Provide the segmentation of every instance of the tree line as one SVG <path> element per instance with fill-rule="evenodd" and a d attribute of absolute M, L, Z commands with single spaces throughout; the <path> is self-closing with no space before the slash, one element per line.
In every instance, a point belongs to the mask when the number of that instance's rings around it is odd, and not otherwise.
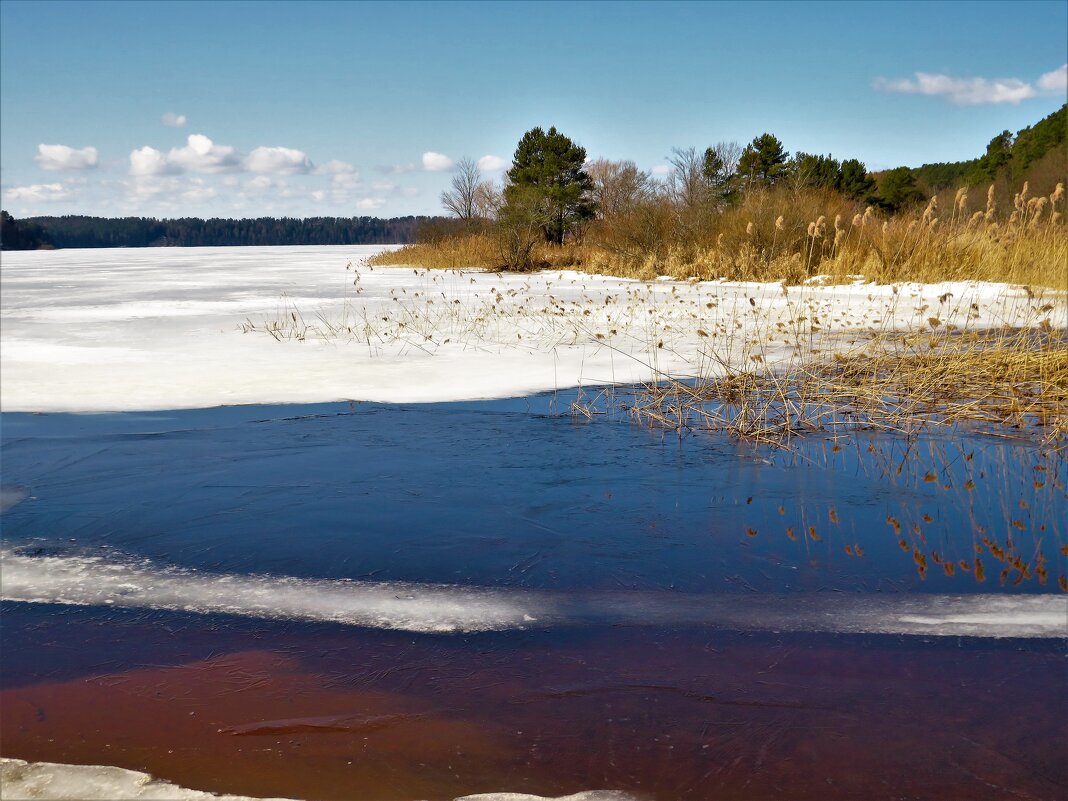
<path fill-rule="evenodd" d="M 15 221 L 5 210 L 0 244 L 4 249 L 142 247 L 171 246 L 349 245 L 362 244 L 403 244 L 413 241 L 417 228 L 432 222 L 434 218 L 422 216 L 409 216 L 393 218 L 355 217 L 272 218 L 264 217 L 252 219 L 194 218 L 160 219 L 142 217 L 108 218 L 76 215 L 31 217 Z"/>

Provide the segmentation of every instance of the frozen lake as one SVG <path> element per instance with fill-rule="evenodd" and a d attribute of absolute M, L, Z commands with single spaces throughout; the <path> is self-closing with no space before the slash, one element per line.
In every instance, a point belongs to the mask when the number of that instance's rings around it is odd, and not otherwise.
<path fill-rule="evenodd" d="M 720 374 L 726 365 L 783 364 L 816 351 L 852 352 L 876 332 L 929 330 L 930 320 L 965 331 L 1008 325 L 1035 325 L 1044 319 L 1062 329 L 1068 317 L 1064 294 L 1029 295 L 1020 288 L 983 284 L 805 286 L 785 288 L 778 284 L 642 282 L 556 271 L 526 275 L 368 267 L 362 262 L 381 247 L 169 248 L 4 252 L 1 276 L 3 338 L 0 342 L 0 403 L 4 411 L 115 411 L 209 407 L 226 404 L 330 402 L 340 400 L 411 402 L 505 398 L 570 387 L 638 382 L 665 375 Z"/>
<path fill-rule="evenodd" d="M 2 757 L 140 770 L 187 788 L 247 796 L 411 801 L 507 791 L 555 797 L 599 788 L 645 799 L 801 799 L 1062 797 L 1068 784 L 1063 659 L 1068 598 L 1061 590 L 1068 537 L 1065 461 L 1021 440 L 984 438 L 957 430 L 913 439 L 867 432 L 840 441 L 812 434 L 793 453 L 737 443 L 719 434 L 669 435 L 609 414 L 589 421 L 566 414 L 576 385 L 691 366 L 706 346 L 689 332 L 795 318 L 802 306 L 831 323 L 816 339 L 838 342 L 871 326 L 907 324 L 942 304 L 944 319 L 1028 319 L 1033 300 L 994 286 L 781 288 L 776 286 L 628 282 L 557 273 L 528 276 L 437 274 L 360 266 L 360 248 L 245 248 L 3 254 L 2 583 Z M 261 322 L 283 320 L 278 307 L 298 309 L 307 326 L 263 332 Z"/>

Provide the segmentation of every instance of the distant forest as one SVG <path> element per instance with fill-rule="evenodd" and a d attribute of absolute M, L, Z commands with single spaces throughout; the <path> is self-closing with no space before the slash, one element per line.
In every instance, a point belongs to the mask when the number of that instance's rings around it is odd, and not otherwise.
<path fill-rule="evenodd" d="M 213 219 L 186 218 L 161 220 L 140 217 L 110 218 L 71 215 L 58 217 L 33 217 L 16 220 L 4 211 L 0 241 L 3 249 L 142 247 L 173 246 L 351 245 L 358 244 L 405 244 L 413 241 L 417 228 L 439 218 L 412 216 L 385 219 L 372 217 L 339 218 L 335 217 L 296 218 Z"/>

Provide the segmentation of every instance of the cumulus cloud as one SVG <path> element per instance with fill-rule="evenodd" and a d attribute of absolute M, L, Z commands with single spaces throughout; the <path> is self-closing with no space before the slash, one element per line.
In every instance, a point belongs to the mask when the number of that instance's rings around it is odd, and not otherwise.
<path fill-rule="evenodd" d="M 337 191 L 345 191 L 357 188 L 361 185 L 359 173 L 351 172 L 349 173 L 337 173 L 331 177 L 331 186 Z"/>
<path fill-rule="evenodd" d="M 12 201 L 48 202 L 64 200 L 69 198 L 73 195 L 69 188 L 58 182 L 57 183 L 39 184 L 12 187 L 4 192 L 5 200 Z"/>
<path fill-rule="evenodd" d="M 386 201 L 382 198 L 366 197 L 357 201 L 355 205 L 358 210 L 365 211 L 375 210 L 384 206 Z"/>
<path fill-rule="evenodd" d="M 510 162 L 498 156 L 487 154 L 478 159 L 477 165 L 480 170 L 487 172 L 491 172 L 500 171 L 506 169 L 510 166 Z"/>
<path fill-rule="evenodd" d="M 1044 74 L 1038 79 L 1037 84 L 1040 89 L 1047 92 L 1053 92 L 1068 93 L 1068 62 L 1059 68 L 1050 72 Z"/>
<path fill-rule="evenodd" d="M 250 180 L 245 183 L 245 189 L 250 192 L 261 193 L 269 189 L 274 185 L 272 179 L 265 175 L 261 175 Z"/>
<path fill-rule="evenodd" d="M 350 174 L 355 173 L 353 165 L 344 161 L 336 160 L 331 160 L 316 168 L 315 172 L 318 174 Z"/>
<path fill-rule="evenodd" d="M 47 144 L 38 144 L 38 153 L 35 160 L 42 169 L 53 171 L 76 170 L 90 169 L 97 166 L 98 153 L 94 147 L 87 147 L 76 149 L 60 144 L 51 145 Z"/>
<path fill-rule="evenodd" d="M 306 174 L 312 171 L 314 165 L 303 151 L 284 147 L 261 147 L 254 148 L 245 161 L 245 165 L 249 171 L 261 173 L 269 173 L 289 175 L 296 174 Z"/>
<path fill-rule="evenodd" d="M 215 173 L 241 170 L 242 164 L 241 156 L 233 147 L 215 144 L 209 137 L 201 134 L 192 134 L 187 137 L 186 147 L 173 149 L 168 153 L 167 160 L 169 164 L 178 168 L 198 172 Z"/>
<path fill-rule="evenodd" d="M 148 146 L 131 151 L 129 156 L 130 166 L 129 173 L 134 176 L 149 176 L 170 174 L 178 171 L 177 167 L 169 163 L 167 156 L 160 151 Z"/>
<path fill-rule="evenodd" d="M 650 172 L 654 175 L 666 175 L 671 173 L 672 169 L 671 165 L 663 164 L 653 166 Z"/>
<path fill-rule="evenodd" d="M 454 165 L 454 161 L 447 156 L 436 152 L 429 151 L 422 154 L 422 164 L 424 170 L 434 172 L 451 170 Z"/>
<path fill-rule="evenodd" d="M 217 189 L 199 177 L 189 177 L 164 174 L 138 174 L 124 184 L 126 191 L 126 200 L 136 207 L 148 202 L 156 203 L 160 208 L 181 209 L 183 204 L 200 203 L 219 197 Z"/>
<path fill-rule="evenodd" d="M 1038 94 L 1031 84 L 1015 78 L 989 79 L 980 77 L 968 78 L 959 78 L 946 75 L 915 72 L 913 78 L 894 79 L 890 80 L 880 78 L 875 81 L 875 88 L 881 91 L 891 93 L 918 94 L 945 98 L 954 104 L 968 105 L 1011 103 L 1016 104 Z"/>
<path fill-rule="evenodd" d="M 185 126 L 187 119 L 185 115 L 176 114 L 176 113 L 168 111 L 161 116 L 161 121 L 163 125 L 170 127 L 181 127 Z"/>
<path fill-rule="evenodd" d="M 413 172 L 419 169 L 416 164 L 412 163 L 406 164 L 380 165 L 375 168 L 378 172 L 389 174 L 400 174 Z"/>

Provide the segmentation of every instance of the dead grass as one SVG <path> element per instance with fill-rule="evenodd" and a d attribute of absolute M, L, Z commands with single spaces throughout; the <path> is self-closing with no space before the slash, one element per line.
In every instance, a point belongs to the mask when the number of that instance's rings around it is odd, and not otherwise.
<path fill-rule="evenodd" d="M 1064 189 L 1060 188 L 1046 196 L 1028 197 L 1026 188 L 1015 196 L 1013 208 L 1000 208 L 984 196 L 971 201 L 962 191 L 952 200 L 933 200 L 922 212 L 886 217 L 828 193 L 754 192 L 742 205 L 719 212 L 674 209 L 662 202 L 651 202 L 592 226 L 581 240 L 558 247 L 539 243 L 534 252 L 534 265 L 640 279 L 667 276 L 677 279 L 775 281 L 796 285 L 817 274 L 831 281 L 848 281 L 860 276 L 882 283 L 975 280 L 1068 289 L 1068 234 L 1064 219 Z M 398 264 L 431 268 L 500 269 L 503 262 L 492 234 L 481 233 L 410 246 L 374 257 L 373 265 Z"/>
<path fill-rule="evenodd" d="M 632 398 L 628 411 L 639 421 L 675 430 L 696 429 L 724 431 L 743 439 L 778 445 L 788 444 L 795 435 L 817 431 L 837 433 L 866 429 L 912 434 L 921 429 L 964 426 L 981 433 L 1035 439 L 1045 447 L 1060 451 L 1068 448 L 1068 334 L 1036 327 L 962 333 L 952 332 L 876 336 L 859 352 L 803 361 L 785 371 L 728 369 L 724 376 L 693 381 L 666 380 L 645 385 Z"/>

